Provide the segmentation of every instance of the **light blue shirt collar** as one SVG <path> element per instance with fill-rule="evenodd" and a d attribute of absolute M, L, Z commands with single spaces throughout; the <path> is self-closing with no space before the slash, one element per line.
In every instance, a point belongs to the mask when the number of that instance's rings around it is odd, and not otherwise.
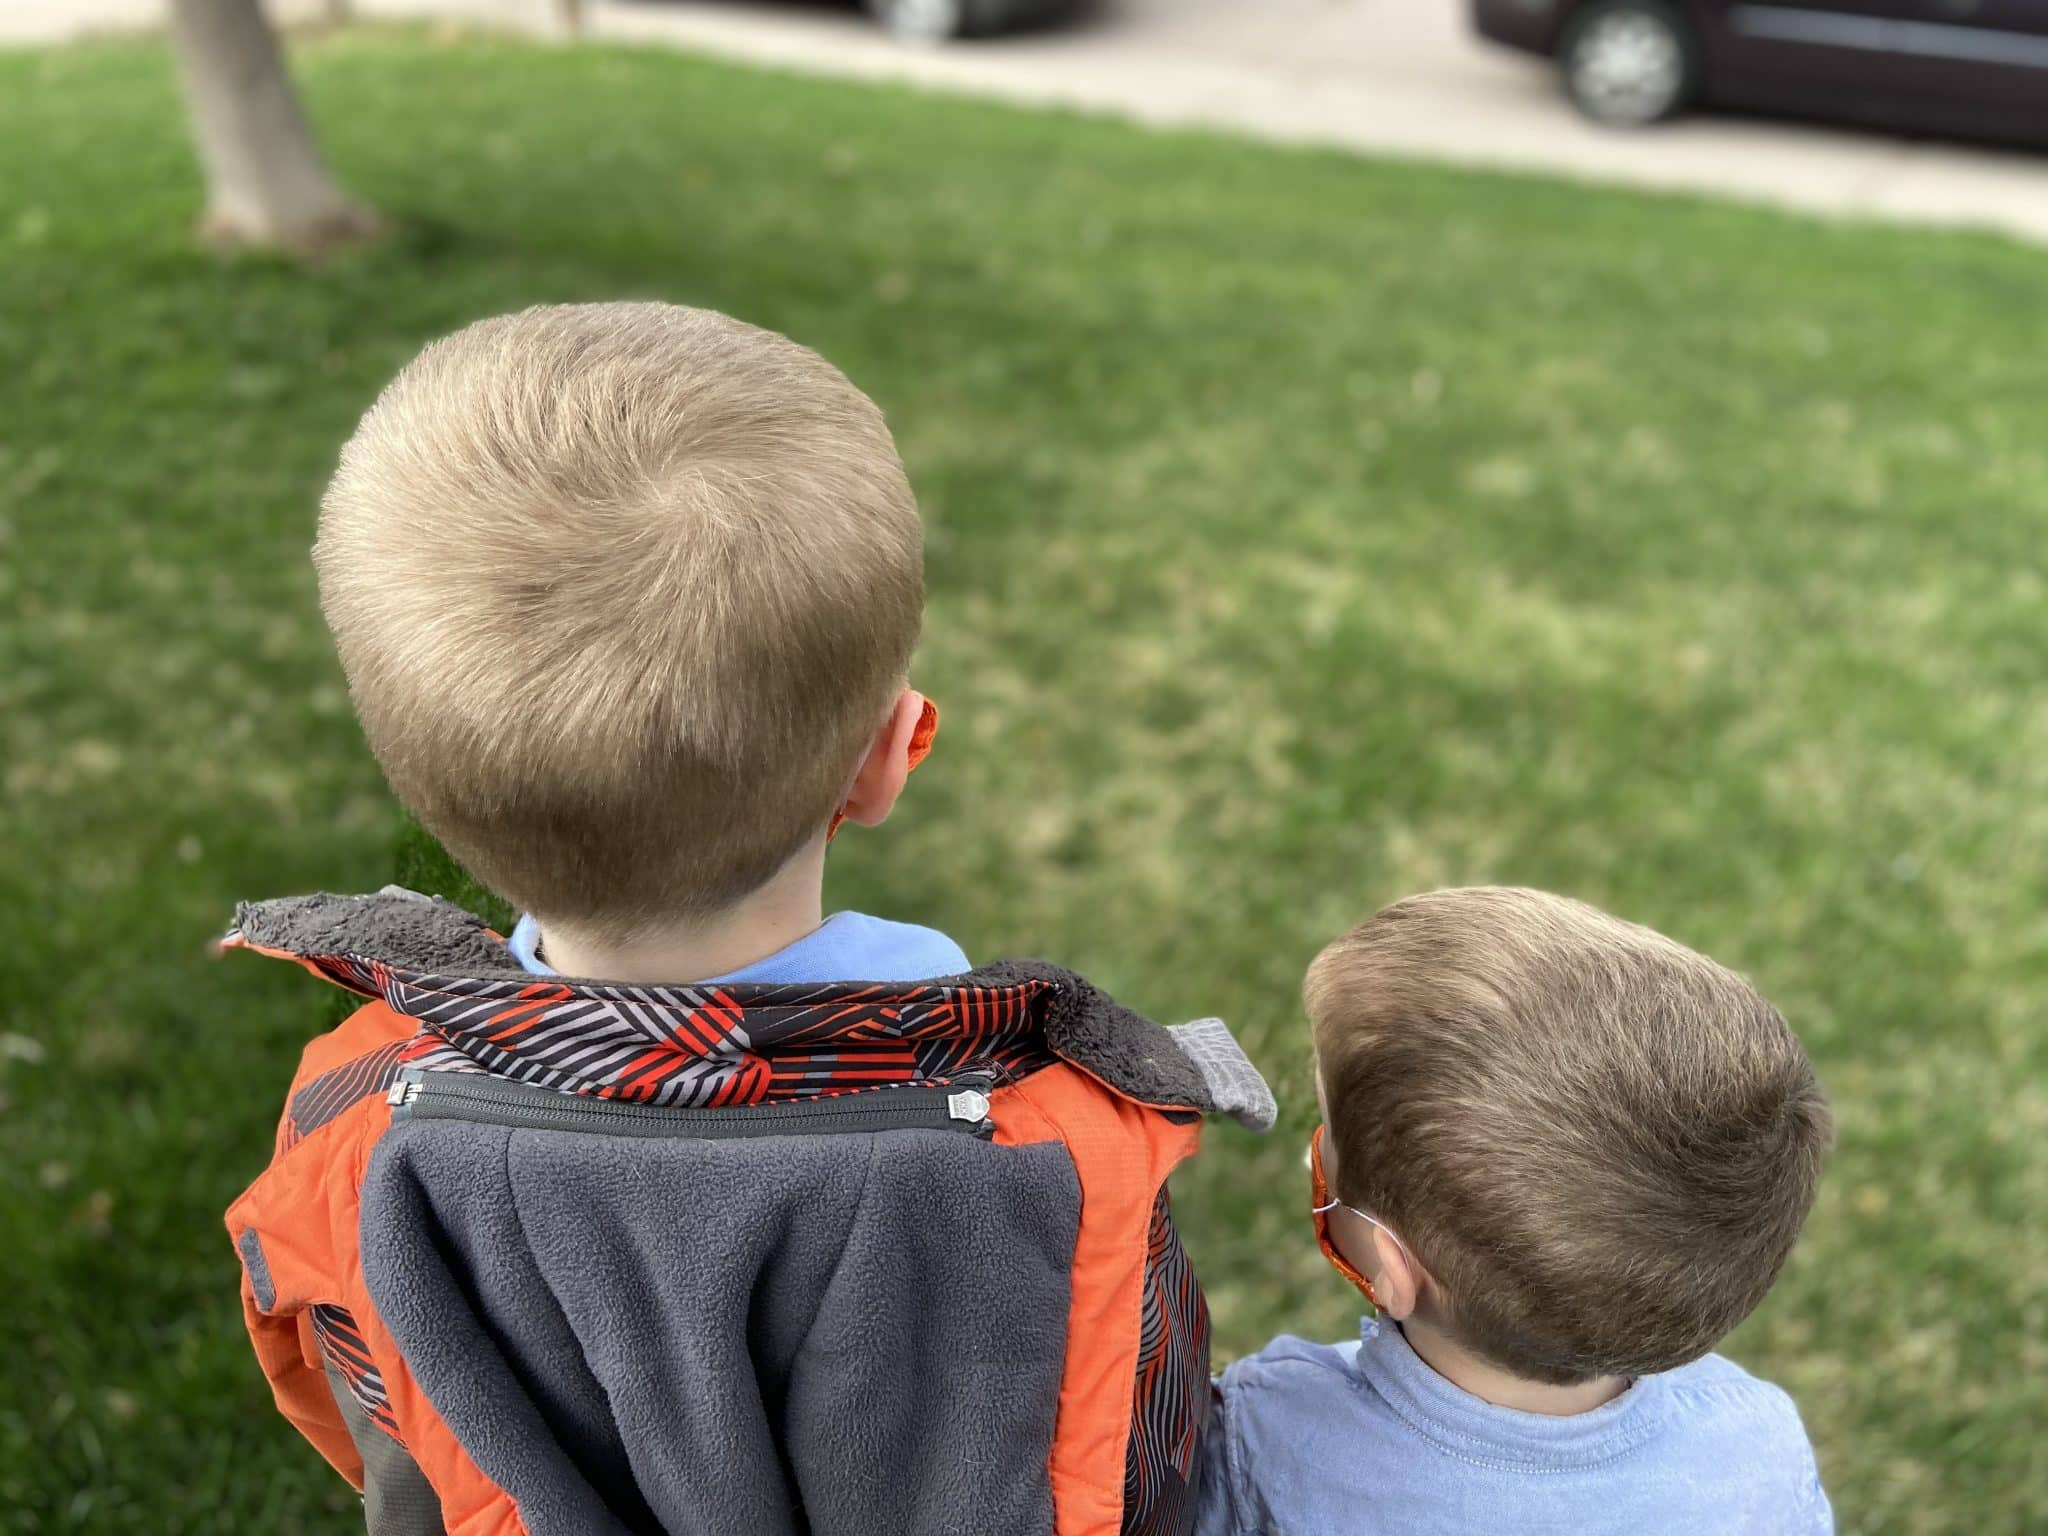
<path fill-rule="evenodd" d="M 914 981 L 960 974 L 972 968 L 966 954 L 946 935 L 925 927 L 880 919 L 857 912 L 839 912 L 783 949 L 732 972 L 699 980 L 713 982 L 783 983 L 837 981 Z M 540 955 L 541 931 L 531 914 L 521 916 L 507 942 L 511 953 L 530 974 L 557 975 Z"/>
<path fill-rule="evenodd" d="M 1612 1400 L 1596 1408 L 1569 1416 L 1524 1412 L 1489 1403 L 1444 1378 L 1417 1353 L 1398 1324 L 1367 1317 L 1361 1321 L 1361 1343 L 1354 1360 L 1354 1372 L 1409 1426 L 1454 1454 L 1468 1454 L 1483 1446 L 1489 1459 L 1531 1472 L 1589 1465 L 1612 1458 L 1656 1433 L 1662 1424 L 1663 1378 L 1655 1375 L 1638 1379 Z"/>

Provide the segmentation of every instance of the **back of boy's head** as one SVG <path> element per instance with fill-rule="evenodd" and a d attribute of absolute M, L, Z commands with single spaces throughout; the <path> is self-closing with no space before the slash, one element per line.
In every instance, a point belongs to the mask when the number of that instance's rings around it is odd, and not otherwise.
<path fill-rule="evenodd" d="M 1742 978 L 1669 939 L 1569 899 L 1516 888 L 1437 891 L 1390 906 L 1322 951 L 1304 988 L 1336 1161 L 1337 1197 L 1387 1223 L 1442 1289 L 1449 1332 L 1475 1352 L 1525 1378 L 1554 1383 L 1666 1371 L 1706 1353 L 1761 1301 L 1788 1255 L 1810 1208 L 1832 1132 L 1831 1117 L 1807 1056 L 1777 1011 Z"/>
<path fill-rule="evenodd" d="M 323 603 L 368 740 L 397 795 L 488 887 L 543 916 L 620 936 L 725 907 L 760 885 L 825 826 L 905 678 L 922 619 L 921 529 L 908 481 L 879 410 L 837 370 L 810 349 L 715 313 L 658 303 L 551 306 L 479 322 L 429 347 L 388 386 L 350 439 L 323 504 L 316 558 Z"/>

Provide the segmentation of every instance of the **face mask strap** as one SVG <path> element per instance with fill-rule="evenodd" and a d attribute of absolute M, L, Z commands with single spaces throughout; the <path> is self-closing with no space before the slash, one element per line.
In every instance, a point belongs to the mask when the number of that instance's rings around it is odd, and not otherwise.
<path fill-rule="evenodd" d="M 1336 1246 L 1329 1229 L 1329 1212 L 1342 1209 L 1387 1235 L 1411 1265 L 1415 1264 L 1412 1252 L 1398 1234 L 1376 1217 L 1345 1204 L 1331 1193 L 1323 1169 L 1321 1146 L 1325 1127 L 1318 1125 L 1311 1138 L 1310 1161 L 1312 1176 L 1312 1198 L 1311 1209 L 1320 1248 L 1333 1267 L 1362 1292 L 1375 1311 L 1383 1310 L 1370 1279 L 1363 1275 Z"/>

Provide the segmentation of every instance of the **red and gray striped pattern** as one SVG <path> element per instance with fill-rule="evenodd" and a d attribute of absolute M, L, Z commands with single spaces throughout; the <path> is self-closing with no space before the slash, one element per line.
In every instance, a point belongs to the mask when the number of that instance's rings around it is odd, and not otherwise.
<path fill-rule="evenodd" d="M 384 1092 L 395 1079 L 409 1042 L 397 1041 L 356 1058 L 312 1080 L 291 1097 L 286 1124 L 286 1148 L 294 1144 L 367 1096 Z"/>
<path fill-rule="evenodd" d="M 323 1359 L 340 1374 L 352 1396 L 368 1417 L 394 1439 L 401 1439 L 382 1375 L 374 1362 L 353 1316 L 346 1308 L 331 1304 L 314 1304 L 309 1310 Z"/>
<path fill-rule="evenodd" d="M 424 1033 L 407 1052 L 408 1063 L 432 1068 L 481 1071 L 572 1093 L 691 1108 L 746 1104 L 948 1079 L 964 1070 L 1026 1071 L 1051 1061 L 1040 1037 L 1034 1002 L 1048 987 L 1039 981 L 1001 987 L 833 984 L 664 987 L 390 974 L 384 994 L 387 1003 L 421 1022 Z"/>
<path fill-rule="evenodd" d="M 1021 1076 L 1054 1060 L 1042 1037 L 1042 1010 L 1053 984 L 1035 979 L 1003 985 L 828 983 L 655 986 L 419 973 L 355 955 L 305 956 L 322 974 L 419 1022 L 422 1032 L 401 1049 L 402 1062 L 355 1063 L 302 1089 L 307 1113 L 292 1116 L 302 1135 L 363 1094 L 387 1083 L 399 1065 L 488 1073 L 572 1093 L 688 1108 L 746 1104 L 916 1083 L 944 1082 L 968 1070 Z"/>
<path fill-rule="evenodd" d="M 1154 1206 L 1142 1292 L 1141 1333 L 1132 1433 L 1127 1452 L 1122 1532 L 1129 1536 L 1160 1536 L 1193 1528 L 1194 1465 L 1209 1404 L 1209 1320 L 1204 1296 L 1171 1218 L 1167 1191 L 1162 1189 Z"/>

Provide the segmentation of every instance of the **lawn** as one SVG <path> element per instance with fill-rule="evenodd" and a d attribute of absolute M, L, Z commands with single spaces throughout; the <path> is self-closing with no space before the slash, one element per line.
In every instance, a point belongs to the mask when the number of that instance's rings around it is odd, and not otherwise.
<path fill-rule="evenodd" d="M 1390 897 L 1433 884 L 1503 879 L 1568 890 L 1669 931 L 1754 974 L 1809 1042 L 1838 1106 L 1842 1141 L 1806 1241 L 1778 1290 L 1728 1347 L 1800 1399 L 1846 1532 L 2005 1535 L 2048 1528 L 2048 1034 L 2040 1004 L 2048 978 L 2048 254 L 1982 237 L 1823 225 L 1761 211 L 1245 145 L 622 51 L 546 52 L 443 34 L 369 32 L 307 43 L 297 63 L 319 130 L 350 185 L 404 222 L 391 242 L 312 272 L 192 248 L 198 191 L 165 58 L 141 43 L 0 56 L 0 1294 L 0 1531 L 341 1533 L 359 1527 L 344 1489 L 272 1413 L 242 1336 L 220 1210 L 264 1161 L 283 1082 L 330 1003 L 295 969 L 207 950 L 238 898 L 389 879 L 399 829 L 322 638 L 306 556 L 319 486 L 356 414 L 421 341 L 475 316 L 539 300 L 649 295 L 716 306 L 817 344 L 889 409 L 928 513 L 931 611 L 918 680 L 947 710 L 941 748 L 886 831 L 841 839 L 830 899 L 948 928 L 978 957 L 1043 953 L 1163 1018 L 1224 1013 L 1275 1081 L 1286 1114 L 1270 1139 L 1219 1128 L 1177 1195 L 1227 1359 L 1282 1329 L 1342 1337 L 1356 1312 L 1308 1236 L 1300 1152 L 1312 1118 L 1297 980 L 1319 943 Z"/>

